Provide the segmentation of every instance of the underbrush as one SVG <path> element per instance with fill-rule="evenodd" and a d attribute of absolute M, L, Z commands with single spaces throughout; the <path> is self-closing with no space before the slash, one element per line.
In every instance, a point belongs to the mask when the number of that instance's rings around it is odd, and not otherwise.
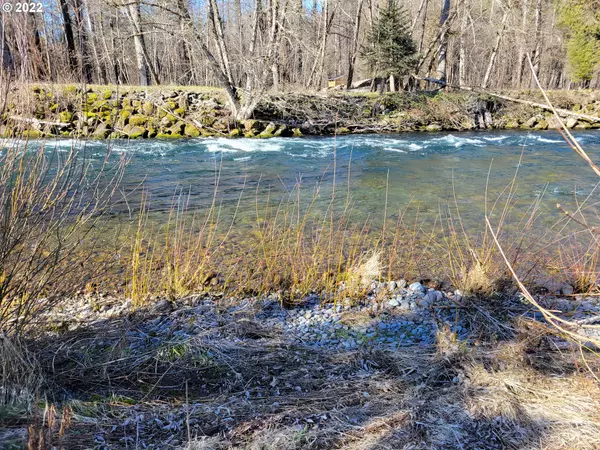
<path fill-rule="evenodd" d="M 97 428 L 117 416 L 129 434 L 139 432 L 140 416 L 167 399 L 180 416 L 165 411 L 158 421 L 173 420 L 192 448 L 216 448 L 247 444 L 252 448 L 323 448 L 333 444 L 347 448 L 367 448 L 375 442 L 393 449 L 426 435 L 432 446 L 443 448 L 456 440 L 455 420 L 463 424 L 458 437 L 472 439 L 482 429 L 498 448 L 557 440 L 566 447 L 580 443 L 568 428 L 577 423 L 590 443 L 599 443 L 600 429 L 593 408 L 582 400 L 586 391 L 596 395 L 596 387 L 574 370 L 565 371 L 561 393 L 552 391 L 546 366 L 527 361 L 539 348 L 515 351 L 519 364 L 502 354 L 510 346 L 477 352 L 440 327 L 435 354 L 350 352 L 336 355 L 289 347 L 257 324 L 216 322 L 224 339 L 167 340 L 138 355 L 125 345 L 127 334 L 137 327 L 130 315 L 100 330 L 37 329 L 45 312 L 84 291 L 102 291 L 117 278 L 122 299 L 130 298 L 141 317 L 160 299 L 176 300 L 204 294 L 236 300 L 274 296 L 288 307 L 316 294 L 322 302 L 352 304 L 373 293 L 373 282 L 417 281 L 446 292 L 457 289 L 468 298 L 473 320 L 508 329 L 486 309 L 496 299 L 517 292 L 505 256 L 528 286 L 535 286 L 550 278 L 560 285 L 550 293 L 596 294 L 599 274 L 597 232 L 585 219 L 596 206 L 575 201 L 576 213 L 567 212 L 550 228 L 539 223 L 542 195 L 525 211 L 517 207 L 518 173 L 501 192 L 486 192 L 485 218 L 491 218 L 494 225 L 477 231 L 465 226 L 455 191 L 455 204 L 440 208 L 435 217 L 423 214 L 417 201 L 393 211 L 385 199 L 380 216 L 361 219 L 353 203 L 349 164 L 347 182 L 336 180 L 336 164 L 330 174 L 334 182 L 307 187 L 300 182 L 281 196 L 254 194 L 254 216 L 251 221 L 239 214 L 245 198 L 242 191 L 233 210 L 223 206 L 217 169 L 211 206 L 201 211 L 190 206 L 190 194 L 176 189 L 166 217 L 153 210 L 151 192 L 143 190 L 130 218 L 131 230 L 121 231 L 104 220 L 113 205 L 126 160 L 111 168 L 107 158 L 96 166 L 75 150 L 53 154 L 5 144 L 2 150 L 0 177 L 0 351 L 1 360 L 0 411 L 12 420 L 38 414 L 30 430 L 31 449 L 64 439 L 72 417 L 89 419 Z M 85 400 L 55 411 L 39 394 L 49 387 L 77 391 Z M 551 331 L 537 328 L 533 336 L 516 327 L 485 342 L 519 336 L 521 345 L 542 340 Z M 35 358 L 18 344 L 26 330 L 37 346 Z M 194 439 L 188 422 L 194 414 L 200 426 L 193 430 L 211 439 Z M 212 404 L 190 403 L 189 395 L 210 397 Z M 258 423 L 251 396 L 269 422 Z M 303 366 L 308 359 L 315 374 L 328 374 L 330 378 L 310 374 Z M 356 423 L 370 432 L 362 437 L 355 432 Z M 426 398 L 427 404 L 415 408 L 415 400 Z M 222 408 L 241 391 L 245 396 Z M 237 341 L 250 335 L 254 343 Z M 374 298 L 383 302 L 387 291 Z M 496 241 L 505 243 L 503 254 Z M 208 416 L 216 425 L 202 422 Z M 395 426 L 392 434 L 382 430 Z"/>

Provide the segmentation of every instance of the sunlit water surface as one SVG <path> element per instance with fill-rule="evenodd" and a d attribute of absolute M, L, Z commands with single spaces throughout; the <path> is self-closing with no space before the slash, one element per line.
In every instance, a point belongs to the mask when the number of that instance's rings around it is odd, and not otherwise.
<path fill-rule="evenodd" d="M 187 140 L 89 141 L 53 140 L 46 142 L 47 149 L 65 152 L 74 145 L 96 160 L 101 162 L 108 147 L 115 162 L 125 152 L 131 159 L 124 176 L 121 201 L 114 211 L 116 217 L 126 218 L 138 205 L 142 186 L 149 192 L 152 208 L 160 219 L 162 211 L 165 218 L 178 188 L 189 194 L 189 207 L 203 209 L 212 205 L 216 178 L 218 182 L 217 204 L 224 216 L 231 215 L 242 195 L 237 214 L 239 221 L 249 223 L 256 217 L 256 199 L 261 210 L 268 203 L 274 205 L 299 186 L 301 203 L 306 208 L 317 191 L 318 195 L 313 211 L 319 213 L 327 211 L 335 182 L 337 212 L 342 210 L 349 190 L 353 218 L 359 221 L 367 219 L 380 220 L 387 202 L 388 217 L 393 218 L 409 204 L 413 215 L 418 210 L 421 218 L 434 218 L 449 205 L 458 205 L 466 227 L 481 227 L 489 172 L 488 207 L 518 171 L 516 195 L 516 212 L 524 212 L 543 193 L 540 211 L 543 222 L 552 223 L 558 217 L 557 202 L 572 208 L 577 197 L 580 201 L 593 192 L 599 180 L 586 165 L 568 146 L 557 132 L 499 132 L 377 135 L 259 139 L 193 139 Z M 593 160 L 600 161 L 600 132 L 584 131 L 574 134 Z M 590 205 L 597 195 L 591 195 Z"/>

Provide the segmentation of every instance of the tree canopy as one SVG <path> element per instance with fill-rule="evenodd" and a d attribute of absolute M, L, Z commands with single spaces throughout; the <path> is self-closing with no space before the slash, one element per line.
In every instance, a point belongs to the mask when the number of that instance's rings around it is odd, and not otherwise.
<path fill-rule="evenodd" d="M 600 0 L 568 0 L 561 3 L 559 14 L 559 22 L 565 31 L 567 39 L 566 51 L 572 79 L 576 81 L 589 82 L 593 77 L 596 70 L 600 64 Z"/>
<path fill-rule="evenodd" d="M 388 0 L 387 8 L 381 10 L 379 17 L 367 35 L 367 45 L 363 47 L 362 54 L 374 75 L 385 76 L 405 74 L 413 68 L 417 51 L 416 46 L 412 38 L 407 14 L 403 7 L 397 4 L 396 0 Z"/>

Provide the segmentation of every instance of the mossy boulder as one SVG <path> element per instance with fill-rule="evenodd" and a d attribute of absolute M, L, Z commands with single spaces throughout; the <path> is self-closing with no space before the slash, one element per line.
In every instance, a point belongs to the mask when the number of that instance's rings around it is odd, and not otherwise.
<path fill-rule="evenodd" d="M 425 131 L 432 132 L 441 131 L 442 129 L 442 125 L 438 123 L 431 123 L 425 127 Z"/>
<path fill-rule="evenodd" d="M 38 130 L 30 130 L 32 129 L 23 131 L 23 136 L 32 139 L 38 139 L 43 137 L 44 136 L 43 132 L 42 132 Z"/>
<path fill-rule="evenodd" d="M 241 130 L 238 128 L 233 128 L 229 133 L 229 137 L 236 138 L 241 136 Z"/>
<path fill-rule="evenodd" d="M 519 127 L 519 122 L 515 120 L 509 120 L 504 127 L 506 129 L 518 129 Z"/>
<path fill-rule="evenodd" d="M 168 108 L 171 110 L 175 110 L 178 106 L 176 102 L 172 100 L 168 100 L 166 103 Z"/>
<path fill-rule="evenodd" d="M 181 117 L 185 116 L 185 114 L 186 110 L 183 108 L 178 108 L 174 110 L 173 113 L 178 116 Z"/>
<path fill-rule="evenodd" d="M 107 100 L 99 100 L 93 103 L 92 107 L 93 109 L 100 112 L 106 111 L 111 112 L 112 108 Z"/>
<path fill-rule="evenodd" d="M 145 115 L 150 116 L 153 114 L 154 110 L 154 106 L 151 102 L 145 101 L 142 106 L 142 110 Z"/>
<path fill-rule="evenodd" d="M 184 133 L 186 137 L 196 138 L 200 136 L 200 130 L 195 126 L 191 124 L 187 124 L 184 129 Z"/>
<path fill-rule="evenodd" d="M 260 138 L 269 138 L 273 137 L 277 127 L 274 123 L 269 123 L 265 129 L 257 136 Z"/>
<path fill-rule="evenodd" d="M 244 121 L 243 125 L 246 132 L 253 131 L 258 131 L 261 127 L 261 123 L 257 120 L 251 119 L 247 119 L 249 120 Z"/>
<path fill-rule="evenodd" d="M 302 137 L 303 135 L 302 131 L 298 128 L 293 128 L 292 132 L 294 137 Z"/>
<path fill-rule="evenodd" d="M 87 95 L 87 103 L 91 104 L 97 101 L 98 99 L 98 94 L 93 92 L 88 94 Z"/>
<path fill-rule="evenodd" d="M 538 121 L 538 118 L 536 117 L 531 117 L 530 119 L 526 121 L 523 125 L 524 128 L 533 128 L 537 125 Z"/>
<path fill-rule="evenodd" d="M 168 131 L 169 131 L 171 135 L 178 135 L 180 138 L 182 135 L 182 133 L 185 127 L 185 125 L 183 122 L 179 122 L 169 128 Z"/>
<path fill-rule="evenodd" d="M 176 122 L 176 118 L 170 114 L 162 118 L 160 122 L 161 126 L 165 127 L 169 127 L 171 126 Z"/>
<path fill-rule="evenodd" d="M 132 125 L 131 123 L 124 127 L 123 131 L 129 138 L 134 139 L 140 138 L 145 136 L 144 135 L 148 132 L 147 131 L 144 127 Z"/>
<path fill-rule="evenodd" d="M 98 139 L 105 139 L 109 135 L 111 130 L 107 124 L 103 122 L 101 122 L 92 133 L 92 137 Z"/>
<path fill-rule="evenodd" d="M 145 125 L 148 121 L 148 117 L 147 117 L 143 115 L 131 115 L 129 118 L 129 124 L 135 126 L 141 126 Z"/>
<path fill-rule="evenodd" d="M 109 100 L 112 96 L 112 91 L 108 90 L 103 93 L 103 97 L 105 100 Z"/>
<path fill-rule="evenodd" d="M 344 134 L 348 134 L 350 133 L 350 129 L 346 127 L 340 127 L 336 129 L 336 134 L 340 135 Z"/>
<path fill-rule="evenodd" d="M 286 135 L 288 130 L 286 126 L 285 125 L 281 125 L 276 131 L 274 134 L 275 137 L 280 137 Z M 349 133 L 349 130 L 348 131 Z"/>
<path fill-rule="evenodd" d="M 132 108 L 132 103 L 130 98 L 126 97 L 122 99 L 122 108 Z"/>
<path fill-rule="evenodd" d="M 588 129 L 592 128 L 592 124 L 589 123 L 584 121 L 580 121 L 575 127 L 577 129 Z"/>
<path fill-rule="evenodd" d="M 69 111 L 61 111 L 58 116 L 59 122 L 64 123 L 71 123 L 73 119 L 73 113 Z"/>
<path fill-rule="evenodd" d="M 210 127 L 215 123 L 216 119 L 215 117 L 209 114 L 203 114 L 200 118 L 200 122 L 203 126 Z"/>
<path fill-rule="evenodd" d="M 571 129 L 576 127 L 578 123 L 578 120 L 573 117 L 569 117 L 566 121 L 566 124 L 567 128 Z"/>
<path fill-rule="evenodd" d="M 124 109 L 119 112 L 119 120 L 120 120 L 122 124 L 127 124 L 129 119 L 130 118 L 132 114 L 131 110 L 127 109 Z"/>

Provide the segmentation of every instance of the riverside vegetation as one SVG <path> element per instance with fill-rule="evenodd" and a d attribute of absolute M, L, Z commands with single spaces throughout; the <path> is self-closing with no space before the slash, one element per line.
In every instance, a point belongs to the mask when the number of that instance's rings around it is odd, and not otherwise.
<path fill-rule="evenodd" d="M 260 138 L 311 135 L 416 131 L 463 131 L 479 129 L 528 129 L 543 130 L 557 127 L 551 111 L 488 95 L 468 92 L 444 93 L 392 93 L 381 96 L 370 93 L 345 93 L 268 95 L 259 103 L 252 119 L 237 122 L 232 115 L 222 91 L 210 88 L 158 88 L 94 87 L 83 89 L 73 85 L 49 86 L 17 87 L 7 95 L 6 107 L 0 124 L 0 136 L 24 135 L 31 138 L 54 137 L 131 138 L 193 138 L 214 136 Z M 595 91 L 551 92 L 552 99 L 556 106 L 575 115 L 568 117 L 568 127 L 581 129 L 600 128 L 600 99 Z M 518 101 L 539 100 L 539 95 L 531 91 L 509 93 Z"/>
<path fill-rule="evenodd" d="M 249 224 L 221 210 L 220 168 L 215 168 L 211 207 L 191 209 L 185 191 L 175 190 L 171 210 L 158 216 L 144 190 L 136 206 L 119 187 L 128 161 L 126 153 L 116 165 L 92 163 L 74 144 L 65 154 L 9 140 L 3 143 L 0 189 L 2 208 L 0 317 L 2 365 L 0 443 L 9 448 L 237 448 L 278 449 L 331 448 L 596 448 L 600 442 L 597 377 L 599 362 L 594 354 L 600 308 L 597 298 L 599 248 L 595 232 L 583 232 L 594 206 L 581 201 L 578 212 L 565 214 L 553 227 L 539 227 L 539 199 L 524 213 L 513 208 L 517 193 L 518 173 L 496 198 L 489 196 L 488 216 L 497 218 L 493 230 L 519 273 L 543 307 L 576 325 L 589 342 L 579 347 L 517 291 L 488 230 L 464 229 L 458 199 L 433 221 L 419 219 L 419 209 L 409 205 L 394 216 L 383 203 L 380 220 L 356 220 L 349 166 L 347 179 L 305 193 L 300 183 L 281 198 L 254 199 L 255 217 Z M 128 220 L 116 222 L 112 213 L 126 204 Z M 325 213 L 313 207 L 320 196 L 329 204 Z M 322 177 L 336 175 L 335 167 Z"/>

